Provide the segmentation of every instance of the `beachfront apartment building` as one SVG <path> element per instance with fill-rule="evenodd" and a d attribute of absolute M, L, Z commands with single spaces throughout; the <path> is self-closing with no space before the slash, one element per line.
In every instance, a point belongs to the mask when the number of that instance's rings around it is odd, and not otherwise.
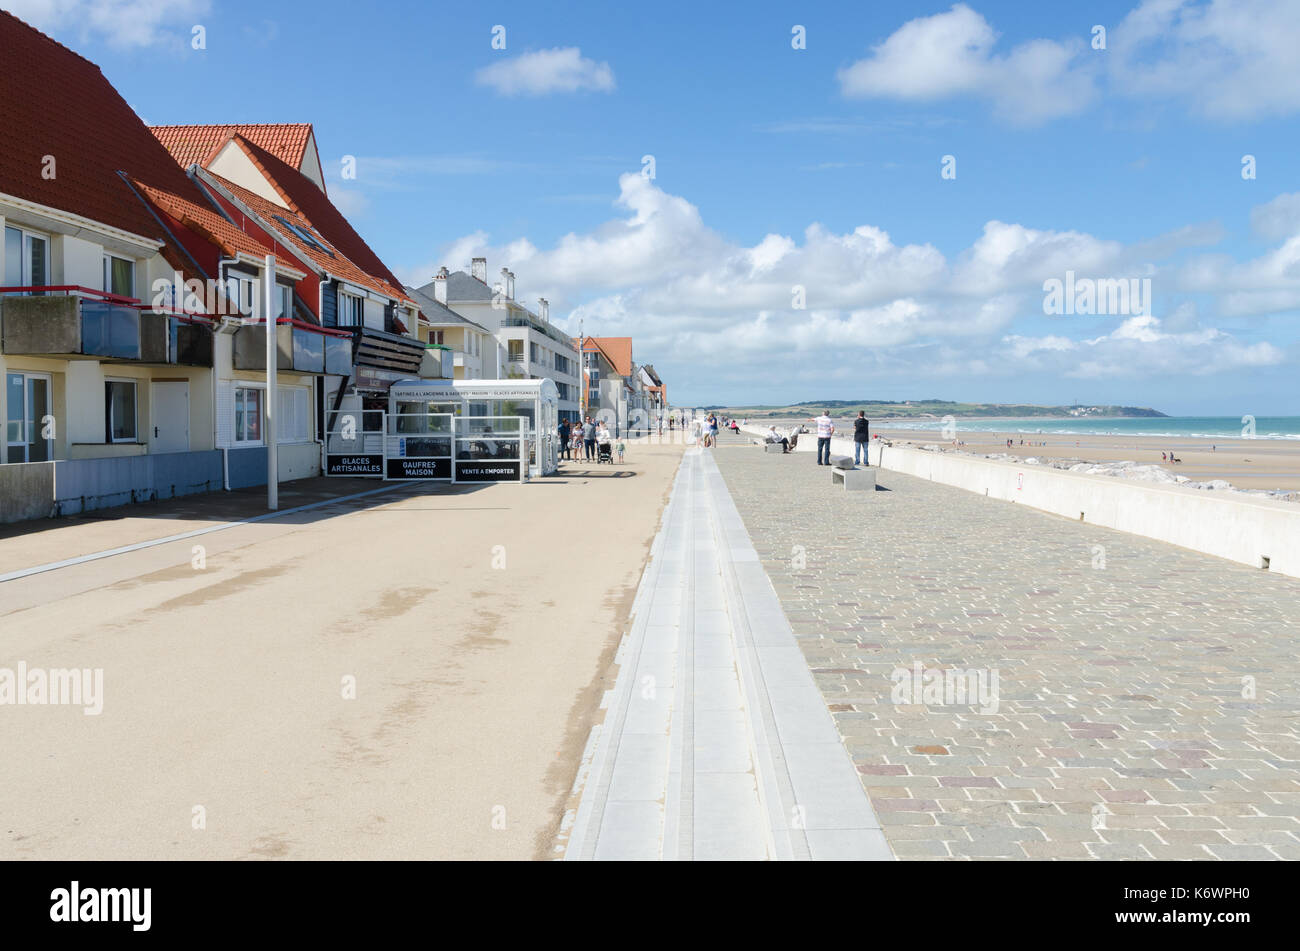
<path fill-rule="evenodd" d="M 605 337 L 585 336 L 574 339 L 581 353 L 585 387 L 584 414 L 603 420 L 619 434 L 650 431 L 652 422 L 647 395 L 641 383 L 641 375 L 633 359 L 633 342 L 631 337 Z"/>
<path fill-rule="evenodd" d="M 440 282 L 431 282 L 422 288 L 405 286 L 406 293 L 420 306 L 420 337 L 428 343 L 448 347 L 453 353 L 454 378 L 458 380 L 498 379 L 496 339 L 487 328 L 453 311 L 434 295 L 440 291 L 445 293 L 446 283 L 445 279 Z"/>
<path fill-rule="evenodd" d="M 117 502 L 221 487 L 221 467 L 213 452 L 213 322 L 204 314 L 180 315 L 168 307 L 152 307 L 149 292 L 155 280 L 199 277 L 196 267 L 139 193 L 139 182 L 195 200 L 198 192 L 94 64 L 0 10 L 0 126 L 5 140 L 0 152 L 0 229 L 4 246 L 0 274 L 0 416 L 5 428 L 0 462 L 0 520 L 48 515 L 53 511 L 56 482 L 65 511 L 78 511 L 105 498 Z"/>
<path fill-rule="evenodd" d="M 0 120 L 7 141 L 0 153 L 0 228 L 5 242 L 0 274 L 0 414 L 6 427 L 0 452 L 0 520 L 8 521 L 209 490 L 263 484 L 266 470 L 265 409 L 275 399 L 280 479 L 318 475 L 328 410 L 382 408 L 394 379 L 453 377 L 451 351 L 420 339 L 418 305 L 328 199 L 310 125 L 145 127 L 95 65 L 6 13 L 0 12 Z M 265 391 L 265 346 L 269 316 L 276 331 L 280 390 L 271 398 Z M 265 313 L 266 255 L 275 256 L 274 314 Z"/>
<path fill-rule="evenodd" d="M 295 323 L 276 332 L 287 340 L 280 367 L 319 375 L 312 409 L 317 443 L 309 474 L 320 473 L 319 442 L 336 422 L 360 412 L 366 429 L 377 429 L 392 382 L 412 378 L 451 379 L 454 373 L 451 350 L 421 339 L 419 306 L 329 199 L 325 184 L 312 174 L 319 168 L 310 124 L 266 126 L 165 126 L 153 130 L 180 163 L 201 155 L 187 170 L 215 206 L 233 221 L 248 222 L 270 236 L 276 248 L 305 273 L 287 304 L 292 305 Z M 266 338 L 255 328 L 235 330 L 230 364 L 221 363 L 222 378 L 217 387 L 227 404 L 237 409 L 246 372 L 266 372 L 260 349 Z M 325 350 L 338 346 L 338 358 L 325 365 L 314 347 L 304 351 L 292 339 L 312 331 L 329 338 Z M 239 435 L 226 431 L 224 445 Z"/>
<path fill-rule="evenodd" d="M 515 298 L 515 274 L 502 267 L 499 280 L 493 285 L 488 284 L 486 258 L 472 258 L 470 273 L 441 268 L 430 283 L 418 289 L 455 313 L 490 332 L 495 352 L 491 357 L 484 357 L 486 371 L 489 361 L 494 361 L 497 377 L 504 379 L 551 379 L 556 385 L 559 395 L 559 419 L 577 420 L 581 411 L 580 366 L 574 340 L 550 323 L 548 301 L 539 298 L 539 313 L 535 314 Z"/>
<path fill-rule="evenodd" d="M 641 401 L 653 424 L 664 418 L 668 408 L 666 387 L 652 364 L 645 364 L 638 367 L 638 387 Z"/>

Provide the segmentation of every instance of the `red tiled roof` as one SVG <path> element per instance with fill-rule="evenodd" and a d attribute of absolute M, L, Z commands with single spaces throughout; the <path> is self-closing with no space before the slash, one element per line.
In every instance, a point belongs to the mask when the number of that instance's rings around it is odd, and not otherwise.
<path fill-rule="evenodd" d="M 600 337 L 588 336 L 584 339 L 597 347 L 619 376 L 629 378 L 632 374 L 632 337 Z M 577 339 L 581 350 L 582 338 Z"/>
<path fill-rule="evenodd" d="M 156 207 L 217 246 L 227 255 L 233 257 L 240 252 L 260 258 L 268 253 L 275 253 L 277 242 L 271 241 L 264 243 L 234 225 L 209 206 L 152 187 L 140 181 L 135 181 L 136 186 Z"/>
<path fill-rule="evenodd" d="M 285 208 L 237 184 L 205 169 L 199 177 L 206 177 L 226 191 L 239 203 L 282 235 L 291 246 L 298 257 L 343 280 L 403 301 L 409 301 L 408 297 L 396 282 L 391 284 L 381 278 L 373 276 L 353 262 L 331 236 L 304 215 Z M 299 240 L 287 229 L 274 220 L 278 216 L 295 225 L 320 235 L 336 253 L 332 256 Z"/>
<path fill-rule="evenodd" d="M 245 139 L 241 144 L 249 155 L 264 171 L 278 193 L 332 245 L 368 274 L 387 283 L 397 290 L 397 297 L 408 300 L 401 290 L 403 284 L 387 267 L 321 190 L 308 178 L 299 171 Z"/>
<path fill-rule="evenodd" d="M 117 172 L 121 170 L 177 195 L 196 195 L 194 187 L 174 160 L 102 74 L 97 66 L 4 11 L 0 11 L 0 176 L 0 192 L 97 221 L 148 238 L 163 240 L 166 233 Z M 54 172 L 51 178 L 42 174 L 47 168 Z"/>
<path fill-rule="evenodd" d="M 296 169 L 301 167 L 308 143 L 312 138 L 312 125 L 308 123 L 283 124 L 170 125 L 149 127 L 153 133 L 184 169 L 193 164 L 206 165 L 233 135 L 237 134 Z"/>

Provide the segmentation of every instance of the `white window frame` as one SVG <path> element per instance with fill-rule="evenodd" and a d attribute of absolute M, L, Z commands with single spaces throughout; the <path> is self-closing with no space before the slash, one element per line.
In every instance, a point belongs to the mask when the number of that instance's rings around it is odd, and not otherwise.
<path fill-rule="evenodd" d="M 251 277 L 241 272 L 227 271 L 225 281 L 227 298 L 232 299 L 240 314 L 247 317 L 258 317 L 260 309 L 257 288 L 258 281 L 256 277 Z M 248 302 L 245 304 L 246 297 Z"/>
<path fill-rule="evenodd" d="M 293 302 L 293 287 L 277 282 L 277 313 L 276 317 L 277 321 L 283 318 L 294 319 Z"/>
<path fill-rule="evenodd" d="M 340 288 L 337 293 L 337 326 L 342 327 L 365 327 L 365 298 L 348 292 Z M 347 320 L 345 320 L 345 312 L 347 312 Z"/>
<path fill-rule="evenodd" d="M 265 401 L 265 385 L 253 384 L 237 380 L 233 388 L 232 419 L 232 445 L 239 448 L 265 445 L 264 431 Z M 258 436 L 256 440 L 241 438 L 238 427 L 241 391 L 254 391 L 258 393 L 257 405 L 258 423 L 257 428 Z M 245 405 L 245 417 L 247 420 L 247 406 Z"/>
<path fill-rule="evenodd" d="M 0 282 L 0 286 L 49 286 L 51 282 L 51 257 L 52 241 L 50 235 L 25 228 L 19 225 L 6 222 L 3 229 L 6 232 L 10 230 L 16 231 L 20 236 L 19 249 L 19 263 L 20 273 L 17 281 L 11 280 L 6 270 Z M 38 284 L 31 284 L 31 259 L 28 245 L 29 239 L 37 239 L 43 242 L 45 247 L 45 255 L 42 281 Z M 0 236 L 0 264 L 7 262 L 7 233 Z"/>
<path fill-rule="evenodd" d="M 234 416 L 231 422 L 232 446 L 239 448 L 262 446 L 267 444 L 265 437 L 265 410 L 266 384 L 243 380 L 234 382 L 232 409 Z M 308 386 L 290 385 L 277 385 L 276 445 L 283 445 L 303 443 L 312 441 L 312 388 Z M 240 439 L 238 428 L 238 414 L 241 391 L 257 392 L 259 420 L 258 427 L 259 436 L 257 440 Z M 287 420 L 301 416 L 301 427 L 290 433 L 284 427 Z M 286 398 L 290 404 L 286 413 Z"/>
<path fill-rule="evenodd" d="M 103 256 L 103 290 L 107 293 L 135 299 L 136 274 L 137 263 L 134 259 L 106 252 Z M 114 260 L 126 263 L 130 266 L 130 288 L 124 293 L 112 290 L 112 279 L 111 264 Z"/>
<path fill-rule="evenodd" d="M 311 400 L 311 391 L 310 387 L 291 385 L 277 385 L 277 399 L 276 438 L 277 444 L 287 444 L 308 442 L 312 439 Z M 301 429 L 290 434 L 281 428 L 286 420 L 301 415 Z M 285 401 L 287 397 L 290 404 L 286 410 Z"/>
<path fill-rule="evenodd" d="M 139 380 L 132 378 L 105 377 L 106 421 L 106 430 L 105 435 L 107 444 L 123 444 L 139 442 Z M 132 410 L 133 408 L 132 434 L 128 437 L 121 438 L 114 436 L 115 425 L 112 414 L 113 402 L 109 395 L 108 388 L 112 384 L 127 384 L 131 386 L 133 391 Z"/>

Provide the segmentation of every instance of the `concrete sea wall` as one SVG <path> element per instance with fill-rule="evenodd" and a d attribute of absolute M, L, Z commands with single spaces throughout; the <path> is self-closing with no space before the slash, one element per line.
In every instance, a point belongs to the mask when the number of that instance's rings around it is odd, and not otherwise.
<path fill-rule="evenodd" d="M 989 460 L 952 452 L 937 452 L 899 446 L 884 446 L 874 439 L 869 455 L 873 465 L 968 490 L 992 498 L 1178 545 L 1255 567 L 1300 578 L 1300 505 L 1276 500 L 1176 486 L 1147 484 L 1115 477 L 1068 472 L 1047 467 Z M 853 455 L 852 439 L 833 437 L 832 454 Z M 798 451 L 816 449 L 815 434 L 800 436 Z M 743 429 L 760 436 L 767 428 L 751 424 Z"/>

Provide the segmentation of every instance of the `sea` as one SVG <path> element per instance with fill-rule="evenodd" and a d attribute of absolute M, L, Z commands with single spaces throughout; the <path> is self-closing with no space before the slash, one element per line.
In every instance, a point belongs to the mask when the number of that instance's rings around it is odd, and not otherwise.
<path fill-rule="evenodd" d="M 1300 440 L 1300 416 L 1258 417 L 1220 417 L 1053 418 L 1045 417 L 1021 418 L 954 418 L 957 432 L 1002 432 L 1027 434 L 1136 436 L 1215 439 L 1246 438 Z M 940 432 L 946 426 L 943 418 L 913 420 L 872 420 L 872 430 L 904 429 Z"/>

